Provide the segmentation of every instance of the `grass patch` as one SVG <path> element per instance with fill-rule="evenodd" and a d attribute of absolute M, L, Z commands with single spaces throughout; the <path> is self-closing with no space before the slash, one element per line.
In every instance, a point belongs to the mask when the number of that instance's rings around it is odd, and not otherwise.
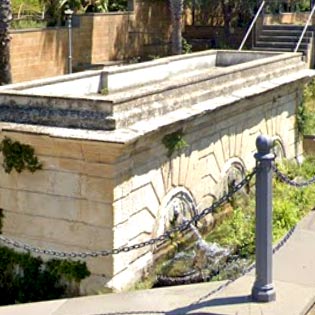
<path fill-rule="evenodd" d="M 208 242 L 215 242 L 223 246 L 233 247 L 236 253 L 242 258 L 251 259 L 255 252 L 255 246 L 254 242 L 255 232 L 255 199 L 253 190 L 250 198 L 245 199 L 236 197 L 234 201 L 235 205 L 232 215 L 216 227 L 206 238 Z M 300 188 L 292 187 L 274 178 L 273 183 L 273 243 L 278 241 L 308 213 L 315 206 L 315 188 L 311 185 L 304 188 Z M 309 178 L 315 175 L 315 157 L 307 157 L 301 166 L 293 162 L 285 161 L 279 165 L 280 170 L 287 174 L 291 179 L 302 178 Z"/>
<path fill-rule="evenodd" d="M 11 23 L 10 27 L 15 30 L 20 29 L 24 29 L 41 28 L 45 28 L 47 25 L 48 24 L 44 21 L 26 20 L 13 20 Z"/>
<path fill-rule="evenodd" d="M 249 195 L 242 192 L 236 193 L 230 202 L 230 205 L 233 209 L 230 215 L 223 220 L 219 220 L 213 230 L 205 237 L 206 241 L 225 247 L 232 249 L 232 254 L 227 261 L 224 266 L 219 266 L 220 271 L 212 277 L 210 281 L 214 281 L 230 279 L 235 279 L 243 272 L 254 259 L 255 251 L 255 190 L 253 183 L 252 181 Z M 313 185 L 302 188 L 298 188 L 292 187 L 278 180 L 274 176 L 273 185 L 273 242 L 276 243 L 309 212 L 314 208 L 315 202 L 315 190 Z M 160 261 L 151 271 L 148 277 L 134 286 L 134 289 L 146 289 L 151 288 L 157 275 L 165 275 L 168 277 L 176 277 L 186 273 L 194 268 L 188 260 L 183 264 L 178 264 L 175 266 L 173 258 L 167 257 L 162 261 Z M 291 179 L 299 180 L 303 178 L 308 179 L 315 175 L 315 157 L 311 156 L 305 159 L 301 166 L 291 161 L 284 161 L 277 167 Z M 188 247 L 179 246 L 177 251 L 184 255 L 188 255 L 193 248 L 188 243 Z M 223 206 L 218 211 L 223 211 Z M 181 237 L 179 233 L 179 242 Z"/>
<path fill-rule="evenodd" d="M 311 135 L 315 134 L 315 80 L 313 80 L 308 84 L 306 85 L 304 89 L 303 98 L 302 102 L 298 108 L 297 117 L 297 123 L 299 132 L 304 135 Z"/>

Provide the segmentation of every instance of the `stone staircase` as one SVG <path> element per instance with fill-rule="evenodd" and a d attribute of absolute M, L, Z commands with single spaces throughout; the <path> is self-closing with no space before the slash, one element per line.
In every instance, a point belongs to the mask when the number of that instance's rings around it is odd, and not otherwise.
<path fill-rule="evenodd" d="M 293 52 L 296 46 L 303 31 L 304 26 L 283 24 L 277 24 L 273 25 L 263 25 L 262 29 L 258 33 L 252 49 L 255 50 L 262 51 Z M 303 53 L 307 61 L 310 62 L 312 51 L 314 33 L 315 29 L 310 25 L 302 41 L 298 51 Z"/>

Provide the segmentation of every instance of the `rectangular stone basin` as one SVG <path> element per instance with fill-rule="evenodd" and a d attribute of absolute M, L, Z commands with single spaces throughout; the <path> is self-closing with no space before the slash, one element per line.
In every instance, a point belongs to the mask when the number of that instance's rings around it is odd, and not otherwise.
<path fill-rule="evenodd" d="M 0 88 L 0 121 L 49 126 L 64 127 L 99 130 L 112 130 L 129 126 L 137 122 L 150 118 L 157 117 L 178 109 L 192 106 L 208 99 L 229 94 L 233 91 L 252 86 L 260 82 L 276 78 L 299 69 L 306 68 L 299 53 L 286 53 L 222 51 L 206 51 L 185 55 L 177 56 L 131 65 L 106 67 L 102 70 L 84 72 L 24 83 L 5 86 Z"/>
<path fill-rule="evenodd" d="M 277 140 L 279 155 L 291 159 L 301 157 L 302 149 L 297 129 L 296 113 L 301 102 L 305 83 L 315 77 L 315 71 L 308 69 L 300 53 L 284 53 L 221 51 L 207 51 L 187 55 L 165 58 L 145 63 L 104 68 L 100 71 L 90 71 L 19 84 L 0 87 L 0 140 L 5 137 L 32 146 L 44 168 L 34 173 L 12 171 L 9 175 L 0 167 L 0 208 L 4 210 L 3 234 L 36 247 L 72 252 L 109 250 L 137 244 L 159 236 L 168 228 L 174 215 L 173 208 L 182 209 L 184 216 L 189 218 L 209 207 L 228 190 L 229 184 L 252 170 L 256 163 L 254 156 L 256 139 L 259 134 L 266 134 Z M 85 258 L 91 275 L 81 283 L 81 292 L 96 293 L 105 288 L 116 291 L 125 290 L 144 275 L 161 251 L 160 244 L 105 257 Z M 184 145 L 174 151 L 164 139 L 177 139 L 179 134 Z M 200 223 L 212 225 L 214 219 L 211 213 Z"/>

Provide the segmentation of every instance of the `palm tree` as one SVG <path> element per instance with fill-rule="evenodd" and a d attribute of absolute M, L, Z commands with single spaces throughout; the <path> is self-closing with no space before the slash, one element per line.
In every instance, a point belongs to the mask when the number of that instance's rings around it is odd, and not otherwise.
<path fill-rule="evenodd" d="M 183 0 L 169 0 L 170 4 L 171 15 L 172 21 L 172 54 L 177 55 L 182 53 L 182 32 L 181 28 L 183 6 Z"/>
<path fill-rule="evenodd" d="M 12 82 L 11 74 L 10 59 L 10 39 L 9 30 L 10 22 L 12 18 L 11 9 L 11 4 L 10 0 L 1 0 L 0 3 L 0 85 L 8 84 Z"/>

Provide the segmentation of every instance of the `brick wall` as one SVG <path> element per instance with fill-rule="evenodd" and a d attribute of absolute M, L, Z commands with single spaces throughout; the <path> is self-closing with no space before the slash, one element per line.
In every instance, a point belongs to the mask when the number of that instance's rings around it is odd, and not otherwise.
<path fill-rule="evenodd" d="M 67 36 L 66 29 L 60 28 L 50 29 L 28 31 L 20 31 L 12 33 L 11 48 L 11 65 L 13 82 L 20 82 L 45 77 L 63 74 L 66 70 L 67 42 Z"/>
<path fill-rule="evenodd" d="M 168 6 L 162 2 L 156 3 L 149 1 L 135 1 L 134 12 L 99 14 L 88 14 L 75 16 L 73 24 L 73 67 L 78 69 L 93 64 L 101 64 L 107 61 L 119 60 L 150 55 L 164 56 L 169 52 L 170 36 L 170 20 Z M 13 82 L 19 82 L 59 75 L 67 73 L 68 43 L 68 32 L 67 27 L 11 31 L 11 62 Z"/>

